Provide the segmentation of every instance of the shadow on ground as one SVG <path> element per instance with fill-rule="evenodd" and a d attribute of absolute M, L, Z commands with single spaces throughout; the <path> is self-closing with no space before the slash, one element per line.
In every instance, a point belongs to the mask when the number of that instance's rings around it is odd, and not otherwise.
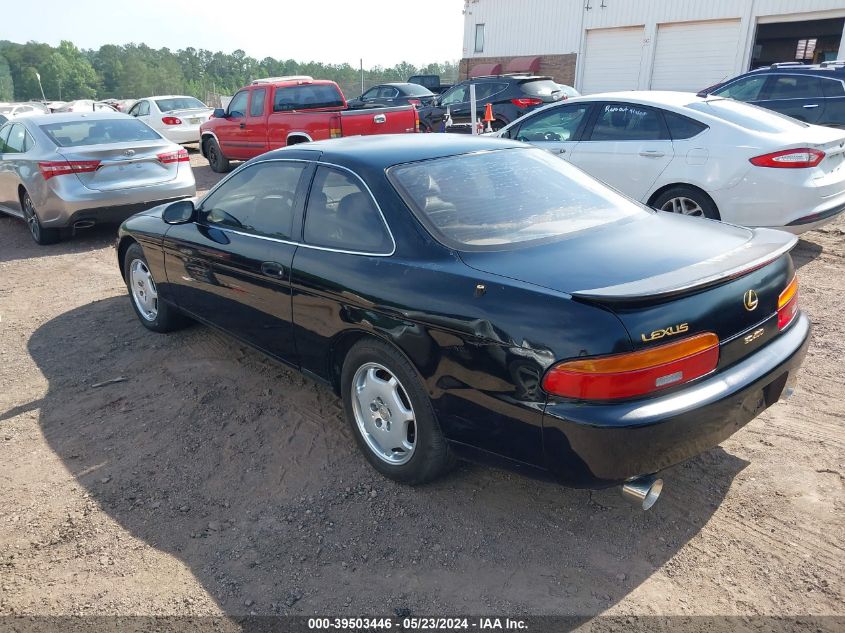
<path fill-rule="evenodd" d="M 39 246 L 34 243 L 25 222 L 0 213 L 0 242 L 2 246 L 0 250 L 0 263 L 22 259 L 28 259 L 34 257 L 50 257 L 59 255 L 84 253 L 99 249 L 114 244 L 117 237 L 118 224 L 106 224 L 96 225 L 91 228 L 78 230 L 72 235 L 68 234 L 63 240 L 55 244 Z"/>
<path fill-rule="evenodd" d="M 137 538 L 184 561 L 211 597 L 230 615 L 298 613 L 382 614 L 513 613 L 597 615 L 622 599 L 668 561 L 706 524 L 746 462 L 717 449 L 665 473 L 665 496 L 648 514 L 628 506 L 615 490 L 596 492 L 573 490 L 467 464 L 433 485 L 410 490 L 379 477 L 357 452 L 333 394 L 207 328 L 196 326 L 174 335 L 155 335 L 138 324 L 125 297 L 113 297 L 64 313 L 39 327 L 29 340 L 29 351 L 50 384 L 41 405 L 40 424 L 50 446 L 102 509 Z M 126 380 L 95 388 L 91 385 L 116 378 Z"/>

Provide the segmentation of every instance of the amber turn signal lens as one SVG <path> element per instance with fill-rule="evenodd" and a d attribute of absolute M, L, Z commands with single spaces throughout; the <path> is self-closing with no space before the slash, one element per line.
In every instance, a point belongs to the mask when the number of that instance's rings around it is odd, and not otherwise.
<path fill-rule="evenodd" d="M 778 302 L 778 325 L 779 329 L 783 329 L 791 323 L 798 311 L 798 281 L 796 274 L 792 279 L 783 292 L 779 295 Z"/>
<path fill-rule="evenodd" d="M 636 397 L 685 383 L 707 374 L 717 367 L 719 356 L 719 339 L 715 333 L 703 333 L 670 343 L 631 353 L 566 361 L 553 366 L 544 376 L 543 387 L 548 393 L 564 397 L 593 400 L 604 400 Z"/>

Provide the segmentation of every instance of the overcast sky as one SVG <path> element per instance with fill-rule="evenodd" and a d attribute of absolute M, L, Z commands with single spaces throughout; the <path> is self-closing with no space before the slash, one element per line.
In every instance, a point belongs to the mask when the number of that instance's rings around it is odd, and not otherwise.
<path fill-rule="evenodd" d="M 81 48 L 97 48 L 103 44 L 145 43 L 154 48 L 168 47 L 173 50 L 190 47 L 229 52 L 239 49 L 258 59 L 269 56 L 284 59 L 357 64 L 362 56 L 366 67 L 377 65 L 390 66 L 403 60 L 418 65 L 430 62 L 461 59 L 462 54 L 463 2 L 459 0 L 244 0 L 144 0 L 137 2 L 114 0 L 3 0 L 9 3 L 0 22 L 0 38 L 21 43 L 32 40 L 55 45 L 66 38 Z"/>

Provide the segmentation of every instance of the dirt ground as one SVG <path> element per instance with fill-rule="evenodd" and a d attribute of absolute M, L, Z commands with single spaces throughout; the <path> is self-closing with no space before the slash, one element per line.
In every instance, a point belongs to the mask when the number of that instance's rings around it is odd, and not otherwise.
<path fill-rule="evenodd" d="M 816 328 L 795 396 L 777 404 L 720 447 L 664 473 L 665 489 L 659 504 L 644 514 L 625 503 L 616 490 L 596 492 L 573 490 L 474 465 L 464 465 L 434 484 L 412 490 L 383 479 L 366 464 L 339 414 L 339 404 L 327 389 L 200 325 L 169 336 L 145 331 L 133 314 L 114 258 L 114 227 L 93 228 L 53 247 L 34 246 L 22 222 L 4 217 L 0 221 L 0 616 L 39 615 L 449 614 L 689 615 L 845 615 L 845 489 L 845 230 L 845 220 L 806 236 L 794 252 L 801 283 L 801 304 Z M 191 158 L 202 190 L 218 179 L 197 154 Z"/>

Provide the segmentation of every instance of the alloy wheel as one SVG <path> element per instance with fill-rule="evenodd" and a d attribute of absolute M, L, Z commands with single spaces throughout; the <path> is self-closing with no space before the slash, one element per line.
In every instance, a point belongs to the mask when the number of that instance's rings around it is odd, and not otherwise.
<path fill-rule="evenodd" d="M 416 422 L 413 407 L 404 388 L 396 376 L 384 366 L 370 361 L 357 369 L 352 381 L 352 402 L 355 421 L 363 439 L 372 452 L 381 460 L 392 465 L 401 465 L 407 463 L 413 455 L 416 447 Z"/>
<path fill-rule="evenodd" d="M 148 268 L 145 262 L 139 259 L 134 259 L 130 266 L 130 288 L 134 303 L 142 317 L 148 321 L 155 321 L 158 314 L 158 298 L 156 285 Z"/>
<path fill-rule="evenodd" d="M 23 201 L 23 211 L 27 225 L 33 238 L 36 242 L 40 242 L 41 228 L 35 212 L 34 206 L 28 194 L 24 192 Z"/>
<path fill-rule="evenodd" d="M 704 212 L 700 205 L 695 201 L 686 197 L 681 196 L 667 200 L 661 208 L 661 210 L 690 216 L 703 217 L 705 216 Z"/>

